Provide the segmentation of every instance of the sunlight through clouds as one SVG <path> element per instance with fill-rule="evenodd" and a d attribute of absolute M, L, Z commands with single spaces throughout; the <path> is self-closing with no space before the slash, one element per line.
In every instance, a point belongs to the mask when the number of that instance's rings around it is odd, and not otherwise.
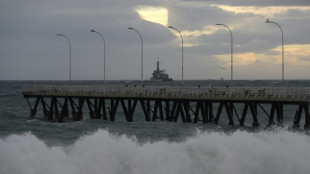
<path fill-rule="evenodd" d="M 308 6 L 269 6 L 265 7 L 253 6 L 237 6 L 219 5 L 213 5 L 211 6 L 217 7 L 221 9 L 226 11 L 233 12 L 236 14 L 250 13 L 258 15 L 271 16 L 275 15 L 276 14 L 281 14 L 285 13 L 290 10 L 295 10 L 306 11 L 310 10 L 310 7 Z"/>
<path fill-rule="evenodd" d="M 261 57 L 261 55 L 257 55 L 253 52 L 249 52 L 245 53 L 240 53 L 234 54 L 234 66 L 245 66 L 256 63 L 258 59 L 258 57 Z M 222 67 L 230 67 L 230 54 L 224 54 L 222 55 L 216 55 L 215 57 L 221 60 L 224 64 L 223 63 Z"/>
<path fill-rule="evenodd" d="M 285 45 L 285 62 L 288 63 L 298 65 L 310 64 L 310 45 Z M 273 51 L 275 51 L 279 52 L 280 55 L 283 47 L 279 46 L 273 49 Z"/>
<path fill-rule="evenodd" d="M 260 53 L 249 52 L 243 53 L 238 53 L 234 54 L 234 66 L 243 67 L 254 65 L 256 67 L 263 66 L 261 67 L 266 67 L 266 71 L 268 69 L 272 69 L 276 66 L 282 64 L 282 55 L 281 57 L 282 46 L 279 46 L 270 50 L 276 52 L 276 54 Z M 285 58 L 284 62 L 286 67 L 293 66 L 305 66 L 305 65 L 309 66 L 310 64 L 310 45 L 285 45 Z M 224 54 L 220 55 L 216 55 L 214 56 L 222 62 L 222 67 L 230 67 L 230 54 Z"/>
<path fill-rule="evenodd" d="M 142 19 L 152 22 L 160 24 L 166 26 L 168 25 L 168 11 L 167 9 L 163 7 L 147 6 L 138 6 L 136 9 L 136 10 Z"/>
<path fill-rule="evenodd" d="M 212 25 L 207 25 L 209 26 L 205 26 L 200 30 L 190 30 L 192 31 L 188 30 L 182 31 L 182 34 L 185 36 L 200 37 L 198 36 L 204 35 L 208 35 L 212 34 L 219 29 L 217 28 L 219 27 Z"/>

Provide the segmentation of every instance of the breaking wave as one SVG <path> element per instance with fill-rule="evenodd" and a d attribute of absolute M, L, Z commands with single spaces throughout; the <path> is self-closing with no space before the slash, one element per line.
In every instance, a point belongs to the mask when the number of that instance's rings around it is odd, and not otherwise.
<path fill-rule="evenodd" d="M 75 174 L 89 173 L 94 174 L 186 174 L 256 174 L 278 173 L 279 174 L 301 174 L 310 172 L 310 137 L 306 135 L 287 131 L 278 131 L 251 133 L 244 131 L 238 131 L 228 134 L 218 132 L 204 133 L 199 133 L 183 142 L 173 142 L 163 141 L 139 144 L 134 138 L 129 138 L 125 135 L 121 136 L 115 136 L 110 134 L 105 130 L 100 130 L 90 135 L 85 135 L 72 144 L 65 146 L 49 146 L 32 134 L 28 133 L 21 135 L 11 135 L 0 140 L 0 174 L 31 174 L 35 173 L 52 174 L 58 173 Z"/>

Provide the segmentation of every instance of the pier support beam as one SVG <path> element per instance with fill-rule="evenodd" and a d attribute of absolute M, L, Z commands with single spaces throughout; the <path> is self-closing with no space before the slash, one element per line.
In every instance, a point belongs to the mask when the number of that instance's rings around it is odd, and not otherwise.
<path fill-rule="evenodd" d="M 41 99 L 41 102 L 43 110 L 43 115 L 46 117 L 48 117 L 48 112 L 47 108 L 48 106 L 44 100 L 44 98 L 43 97 L 39 98 Z"/>
<path fill-rule="evenodd" d="M 220 102 L 219 107 L 217 112 L 216 117 L 214 121 L 215 124 L 219 124 L 218 123 L 222 110 L 224 106 L 225 108 L 229 122 L 228 125 L 234 125 L 234 123 L 232 115 L 232 110 L 231 110 L 228 102 Z"/>
<path fill-rule="evenodd" d="M 68 99 L 70 103 L 71 109 L 72 117 L 74 120 L 74 118 L 76 114 L 76 109 L 75 108 L 76 104 L 75 104 L 73 99 L 71 97 L 69 98 Z"/>
<path fill-rule="evenodd" d="M 119 99 L 111 99 L 111 107 L 109 112 L 110 114 L 110 121 L 115 121 L 115 117 L 119 102 Z"/>
<path fill-rule="evenodd" d="M 304 111 L 305 119 L 304 129 L 310 129 L 310 119 L 309 108 L 309 104 L 307 103 L 303 104 L 300 104 L 297 111 L 296 111 L 294 119 L 294 123 L 293 128 L 299 128 L 300 126 L 300 122 L 303 111 Z"/>
<path fill-rule="evenodd" d="M 60 113 L 58 109 L 58 103 L 59 103 L 57 98 L 55 96 L 54 103 L 54 118 L 57 119 L 59 118 Z"/>
<path fill-rule="evenodd" d="M 300 125 L 299 126 L 302 114 L 304 108 L 303 105 L 300 104 L 297 111 L 296 110 L 293 124 L 293 128 L 297 129 L 301 126 Z"/>
<path fill-rule="evenodd" d="M 95 113 L 92 108 L 92 104 L 89 98 L 87 98 L 85 99 L 89 110 L 89 115 L 91 119 L 95 119 L 96 118 Z"/>
<path fill-rule="evenodd" d="M 165 112 L 166 114 L 164 115 L 166 115 L 165 120 L 168 120 L 170 116 L 170 111 L 171 113 L 170 108 L 170 104 L 169 100 L 166 100 L 165 103 L 165 108 L 164 106 Z"/>
<path fill-rule="evenodd" d="M 78 121 L 83 119 L 83 109 L 82 111 L 84 103 L 85 99 L 86 98 L 79 98 L 78 101 L 79 105 L 78 103 L 77 111 L 74 116 L 73 119 L 74 121 Z"/>
<path fill-rule="evenodd" d="M 269 120 L 268 126 L 270 126 L 274 124 L 275 124 L 274 119 L 274 114 L 276 113 L 278 125 L 281 126 L 283 125 L 283 103 L 272 103 L 270 115 Z"/>
<path fill-rule="evenodd" d="M 26 99 L 28 104 L 31 110 L 30 117 L 34 118 L 36 114 L 38 105 L 40 100 L 40 97 L 37 97 L 35 104 L 33 108 L 32 107 L 27 97 Z"/>
<path fill-rule="evenodd" d="M 102 119 L 104 120 L 108 120 L 107 116 L 106 109 L 105 99 L 99 99 L 99 107 L 98 105 L 99 109 L 98 108 L 99 112 L 98 110 L 100 116 L 100 112 L 102 108 Z"/>
<path fill-rule="evenodd" d="M 185 101 L 187 102 L 183 102 L 183 106 L 185 114 L 186 122 L 191 123 L 192 123 L 192 121 L 189 110 L 191 109 L 190 106 L 189 102 Z"/>
<path fill-rule="evenodd" d="M 213 107 L 213 106 L 212 102 L 206 101 L 205 104 L 205 112 L 207 115 L 206 114 L 207 118 L 207 122 L 211 122 L 214 123 Z"/>
<path fill-rule="evenodd" d="M 161 100 L 155 100 L 155 103 L 153 113 L 152 121 L 156 121 L 156 119 L 161 119 L 159 120 L 164 121 L 164 116 L 162 102 Z M 157 115 L 158 111 L 159 113 L 159 118 Z"/>
<path fill-rule="evenodd" d="M 143 100 L 145 99 L 139 99 L 139 101 L 145 116 L 145 121 L 150 121 L 151 120 L 150 117 L 150 102 L 148 101 Z"/>
<path fill-rule="evenodd" d="M 100 109 L 101 110 L 99 99 L 95 98 L 94 101 L 94 106 L 93 104 L 94 108 L 95 119 L 101 119 Z"/>
<path fill-rule="evenodd" d="M 55 97 L 52 97 L 51 99 L 51 103 L 49 108 L 50 110 L 49 109 L 47 119 L 49 120 L 53 120 L 53 112 L 54 114 L 53 110 L 55 102 Z"/>
<path fill-rule="evenodd" d="M 176 110 L 177 106 L 177 102 L 176 101 L 172 101 L 173 103 L 171 110 L 169 113 L 169 116 L 165 119 L 168 121 L 172 121 L 174 117 Z"/>
<path fill-rule="evenodd" d="M 129 98 L 127 101 L 127 107 L 124 101 L 124 99 L 120 99 L 123 110 L 126 117 L 127 122 L 132 122 L 133 120 L 133 114 L 135 110 L 138 100 L 134 100 L 132 105 L 132 102 Z"/>
<path fill-rule="evenodd" d="M 202 101 L 197 101 L 196 104 L 195 114 L 194 119 L 194 123 L 197 123 L 197 121 L 202 121 L 203 123 L 207 123 L 207 119 L 204 105 Z M 202 119 L 199 119 L 199 113 L 201 113 L 201 115 Z"/>
<path fill-rule="evenodd" d="M 224 105 L 227 113 L 227 114 L 229 122 L 228 125 L 234 125 L 233 117 L 233 113 L 231 109 L 232 107 L 231 108 L 232 104 L 229 105 L 228 101 L 227 103 L 226 101 Z"/>
<path fill-rule="evenodd" d="M 278 126 L 283 126 L 283 103 L 278 103 L 276 108 L 277 116 Z"/>
<path fill-rule="evenodd" d="M 63 122 L 64 117 L 69 117 L 68 103 L 68 99 L 67 96 L 64 100 L 63 106 L 62 107 L 62 111 L 61 109 L 60 114 L 58 118 L 58 122 L 61 123 Z"/>
<path fill-rule="evenodd" d="M 268 127 L 275 124 L 274 120 L 274 116 L 276 108 L 276 105 L 274 104 L 272 104 L 271 107 L 270 115 L 268 123 Z"/>
<path fill-rule="evenodd" d="M 240 121 L 240 126 L 244 126 L 244 123 L 246 116 L 249 105 L 248 103 L 245 103 L 244 106 Z"/>
<path fill-rule="evenodd" d="M 310 129 L 310 119 L 309 108 L 309 104 L 306 104 L 302 107 L 304 107 L 305 113 L 305 123 L 304 128 L 306 129 Z"/>
<path fill-rule="evenodd" d="M 257 103 L 251 103 L 249 104 L 253 119 L 252 127 L 259 127 L 260 125 L 257 118 Z"/>
<path fill-rule="evenodd" d="M 219 119 L 221 115 L 222 110 L 224 105 L 222 102 L 220 102 L 216 115 L 214 122 L 216 124 L 218 124 Z"/>
<path fill-rule="evenodd" d="M 179 115 L 181 115 L 182 120 L 184 123 L 187 122 L 185 115 L 184 109 L 183 106 L 183 102 L 181 101 L 174 101 L 171 114 L 169 118 L 169 121 L 172 121 L 177 122 Z"/>
<path fill-rule="evenodd" d="M 249 107 L 250 109 L 250 110 L 253 120 L 252 127 L 259 127 L 260 125 L 258 121 L 257 110 L 257 103 L 250 103 L 246 102 L 248 103 L 244 103 L 244 106 L 243 111 L 241 117 L 239 121 L 240 121 L 240 126 L 244 126 L 244 123 L 248 109 Z"/>

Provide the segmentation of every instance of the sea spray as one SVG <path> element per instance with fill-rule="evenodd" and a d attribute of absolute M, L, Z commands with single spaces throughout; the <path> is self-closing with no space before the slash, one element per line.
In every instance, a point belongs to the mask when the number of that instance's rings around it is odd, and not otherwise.
<path fill-rule="evenodd" d="M 238 131 L 228 134 L 219 132 L 199 133 L 183 142 L 179 142 L 157 141 L 152 143 L 148 142 L 140 144 L 135 140 L 123 135 L 119 136 L 111 135 L 107 130 L 100 130 L 92 134 L 81 137 L 75 143 L 65 146 L 48 146 L 41 140 L 30 133 L 19 135 L 12 135 L 0 140 L 0 174 L 7 174 L 11 173 L 20 174 L 29 174 L 38 173 L 49 174 L 60 173 L 73 174 L 85 173 L 100 174 L 104 173 L 115 174 L 161 174 L 165 173 L 174 174 L 187 174 L 191 173 L 196 174 L 208 173 L 227 174 L 266 174 L 270 173 L 289 174 L 294 173 L 299 174 L 308 173 L 310 170 L 310 137 L 306 135 L 285 130 L 265 131 L 254 133 L 243 131 Z"/>

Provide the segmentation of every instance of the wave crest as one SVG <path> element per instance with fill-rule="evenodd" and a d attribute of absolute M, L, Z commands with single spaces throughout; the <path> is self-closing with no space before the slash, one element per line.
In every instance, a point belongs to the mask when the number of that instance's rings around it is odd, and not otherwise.
<path fill-rule="evenodd" d="M 90 135 L 86 135 L 77 140 L 74 144 L 67 146 L 48 146 L 42 141 L 32 134 L 28 133 L 21 135 L 12 135 L 4 139 L 0 139 L 0 173 L 4 174 L 9 173 L 21 173 L 25 174 L 42 173 L 48 174 L 61 173 L 71 174 L 84 173 L 100 174 L 104 173 L 115 174 L 121 174 L 125 173 L 140 174 L 145 173 L 152 174 L 167 173 L 176 174 L 201 173 L 234 174 L 250 173 L 254 174 L 279 173 L 283 174 L 298 173 L 307 173 L 310 169 L 310 136 L 287 131 L 250 133 L 245 131 L 238 131 L 231 134 L 226 134 L 217 132 L 205 133 L 198 133 L 198 135 L 183 142 L 173 142 L 161 141 L 153 143 L 138 144 L 136 140 L 123 136 L 116 136 L 110 135 L 106 130 L 100 130 Z"/>

